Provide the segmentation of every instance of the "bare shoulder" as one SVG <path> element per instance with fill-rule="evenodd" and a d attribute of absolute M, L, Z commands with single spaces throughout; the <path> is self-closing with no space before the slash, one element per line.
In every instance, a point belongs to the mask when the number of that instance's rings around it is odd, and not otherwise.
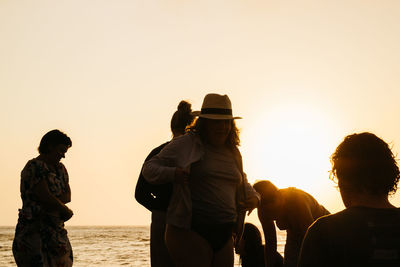
<path fill-rule="evenodd" d="M 302 207 L 306 206 L 308 202 L 307 199 L 307 193 L 299 189 L 292 187 L 288 187 L 290 188 L 281 189 L 279 190 L 284 200 L 286 208 L 294 211 L 300 207 Z"/>

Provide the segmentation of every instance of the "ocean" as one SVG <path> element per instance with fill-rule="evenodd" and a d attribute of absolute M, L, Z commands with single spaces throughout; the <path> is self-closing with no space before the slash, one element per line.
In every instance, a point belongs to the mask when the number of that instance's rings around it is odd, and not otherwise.
<path fill-rule="evenodd" d="M 68 235 L 73 248 L 74 258 L 74 266 L 81 267 L 91 266 L 108 267 L 124 266 L 135 267 L 150 267 L 149 230 L 149 226 L 67 226 Z M 0 229 L 0 267 L 7 267 L 16 266 L 13 257 L 11 248 L 15 227 L 8 227 L 2 226 Z M 285 232 L 279 232 L 278 237 L 278 251 L 283 254 L 283 248 L 285 240 Z M 239 266 L 239 259 L 235 254 L 235 266 Z"/>

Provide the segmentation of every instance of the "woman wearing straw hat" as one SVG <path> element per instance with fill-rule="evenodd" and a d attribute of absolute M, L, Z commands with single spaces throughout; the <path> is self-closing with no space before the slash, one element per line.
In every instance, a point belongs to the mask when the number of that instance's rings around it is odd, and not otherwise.
<path fill-rule="evenodd" d="M 240 153 L 237 147 L 240 141 L 234 119 L 240 118 L 232 116 L 232 110 L 231 103 L 227 95 L 207 94 L 204 99 L 201 111 L 192 113 L 199 117 L 192 126 L 188 134 L 175 138 L 157 155 L 143 164 L 143 175 L 148 182 L 156 184 L 173 182 L 173 192 L 167 213 L 166 245 L 174 262 L 177 267 L 204 267 L 229 267 L 233 266 L 233 232 L 238 219 L 238 202 L 242 203 L 240 209 L 251 210 L 258 206 L 259 196 L 247 181 L 242 169 L 242 163 Z"/>

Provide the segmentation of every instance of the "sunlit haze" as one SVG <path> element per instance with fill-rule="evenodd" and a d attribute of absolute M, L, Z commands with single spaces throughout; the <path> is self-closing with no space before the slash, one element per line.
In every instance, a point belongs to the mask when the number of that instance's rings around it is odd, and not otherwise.
<path fill-rule="evenodd" d="M 347 134 L 369 130 L 390 143 L 395 153 L 400 152 L 400 88 L 400 1 L 394 1 L 225 1 L 86 1 L 20 1 L 2 0 L 0 4 L 0 107 L 1 131 L 0 148 L 0 225 L 15 225 L 21 202 L 19 190 L 20 172 L 28 160 L 36 156 L 40 139 L 48 130 L 59 129 L 71 136 L 73 144 L 63 161 L 69 171 L 73 202 L 67 205 L 74 211 L 74 216 L 66 225 L 149 225 L 151 214 L 134 200 L 134 188 L 144 159 L 153 148 L 170 139 L 170 119 L 181 99 L 191 101 L 194 110 L 199 110 L 205 93 L 228 94 L 232 102 L 234 115 L 244 117 L 236 122 L 241 130 L 241 148 L 245 170 L 250 182 L 267 178 L 280 187 L 295 186 L 310 193 L 333 213 L 344 208 L 334 183 L 329 179 L 330 155 Z M 391 200 L 394 205 L 400 206 L 400 197 L 398 192 Z M 259 224 L 253 214 L 249 220 Z"/>

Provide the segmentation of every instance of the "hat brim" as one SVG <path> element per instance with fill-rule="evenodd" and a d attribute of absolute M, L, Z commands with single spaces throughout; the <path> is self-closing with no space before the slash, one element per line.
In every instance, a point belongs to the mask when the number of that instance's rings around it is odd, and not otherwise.
<path fill-rule="evenodd" d="M 217 120 L 238 119 L 242 119 L 242 117 L 233 117 L 232 115 L 216 114 L 201 114 L 201 111 L 193 111 L 191 114 L 191 115 L 200 117 L 201 118 L 212 119 Z"/>

